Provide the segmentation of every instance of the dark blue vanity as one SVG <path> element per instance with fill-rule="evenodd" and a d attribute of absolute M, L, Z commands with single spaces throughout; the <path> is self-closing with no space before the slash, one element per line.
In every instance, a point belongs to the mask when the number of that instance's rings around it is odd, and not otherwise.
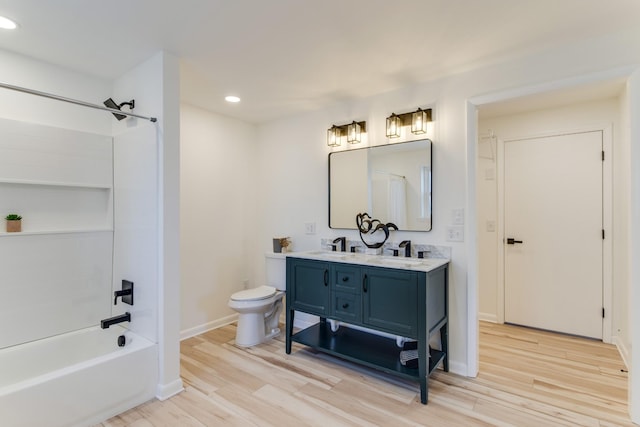
<path fill-rule="evenodd" d="M 286 301 L 286 353 L 290 354 L 293 341 L 326 353 L 420 383 L 421 403 L 427 404 L 429 374 L 440 364 L 448 372 L 448 259 L 391 258 L 372 255 L 316 251 L 312 252 L 287 254 Z M 417 341 L 418 368 L 410 368 L 401 364 L 399 356 L 402 349 L 393 338 L 346 326 L 332 329 L 333 320 Z M 320 323 L 294 333 L 293 329 L 294 315 L 296 311 L 320 316 Z M 429 340 L 433 334 L 440 334 L 440 349 L 430 349 Z"/>

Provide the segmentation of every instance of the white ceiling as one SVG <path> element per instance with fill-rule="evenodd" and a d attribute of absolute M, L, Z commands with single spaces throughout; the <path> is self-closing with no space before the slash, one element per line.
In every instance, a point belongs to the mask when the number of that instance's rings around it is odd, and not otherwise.
<path fill-rule="evenodd" d="M 177 55 L 181 60 L 181 96 L 185 102 L 222 114 L 258 123 L 384 92 L 548 48 L 631 28 L 640 28 L 640 0 L 237 0 L 1 0 L 0 13 L 17 21 L 20 26 L 16 32 L 0 31 L 0 48 L 30 56 L 88 74 L 108 79 L 116 78 L 162 49 Z M 233 93 L 241 97 L 242 103 L 235 105 L 226 103 L 222 96 Z"/>

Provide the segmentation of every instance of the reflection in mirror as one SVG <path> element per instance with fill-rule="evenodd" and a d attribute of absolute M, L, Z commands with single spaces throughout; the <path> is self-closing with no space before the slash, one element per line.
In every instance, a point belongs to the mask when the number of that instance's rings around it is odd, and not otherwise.
<path fill-rule="evenodd" d="M 390 222 L 396 224 L 401 231 L 431 231 L 431 178 L 431 140 L 426 140 L 413 141 L 329 153 L 329 224 L 330 228 L 356 229 L 356 215 L 361 212 L 369 212 L 371 216 L 385 223 Z"/>

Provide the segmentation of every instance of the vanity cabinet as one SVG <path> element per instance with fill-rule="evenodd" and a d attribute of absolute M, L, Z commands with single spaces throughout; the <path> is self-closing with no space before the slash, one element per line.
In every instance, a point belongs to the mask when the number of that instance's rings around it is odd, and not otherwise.
<path fill-rule="evenodd" d="M 428 375 L 442 362 L 444 370 L 448 372 L 448 297 L 447 262 L 427 271 L 308 259 L 287 256 L 286 353 L 290 355 L 292 342 L 296 342 L 344 359 L 419 382 L 421 391 L 421 402 L 426 404 L 428 395 Z M 357 328 L 342 326 L 333 332 L 328 319 L 415 340 L 418 344 L 418 369 L 401 365 L 399 357 L 401 349 L 396 343 L 396 339 Z M 320 316 L 320 322 L 293 334 L 294 315 L 296 311 Z M 440 333 L 440 349 L 431 349 L 428 344 L 430 336 Z"/>
<path fill-rule="evenodd" d="M 330 298 L 329 275 L 329 263 L 302 259 L 291 266 L 287 265 L 287 276 L 291 276 L 292 287 L 287 286 L 287 293 L 292 309 L 320 316 L 325 316 L 329 315 Z"/>

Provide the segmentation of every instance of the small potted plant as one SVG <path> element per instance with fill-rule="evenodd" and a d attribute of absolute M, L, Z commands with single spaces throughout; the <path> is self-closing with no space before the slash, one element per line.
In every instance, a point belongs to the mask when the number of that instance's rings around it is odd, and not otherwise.
<path fill-rule="evenodd" d="M 280 238 L 273 238 L 273 249 L 274 253 L 283 253 L 288 251 L 288 247 L 290 246 L 291 242 L 289 237 L 284 237 Z"/>
<path fill-rule="evenodd" d="M 16 214 L 10 214 L 5 217 L 6 221 L 6 231 L 9 232 L 20 232 L 22 231 L 21 222 L 22 217 L 20 215 Z"/>

